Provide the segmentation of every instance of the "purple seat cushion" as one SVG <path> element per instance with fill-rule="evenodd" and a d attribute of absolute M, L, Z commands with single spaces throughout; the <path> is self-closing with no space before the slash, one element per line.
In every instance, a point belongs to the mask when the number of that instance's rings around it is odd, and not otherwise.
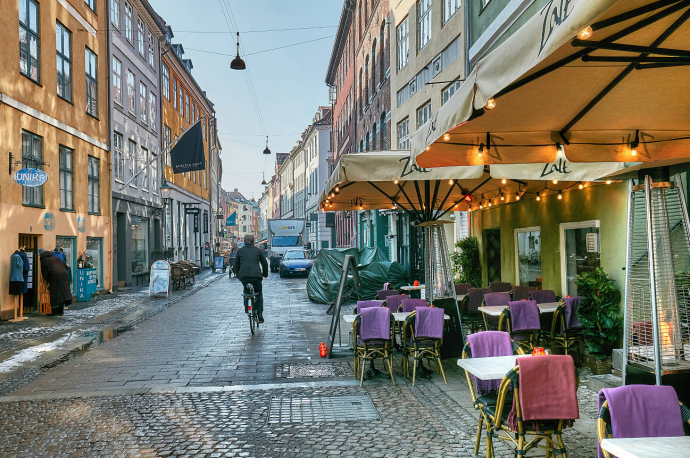
<path fill-rule="evenodd" d="M 409 295 L 391 295 L 386 298 L 386 303 L 388 307 L 392 313 L 396 313 L 398 310 L 401 304 L 404 300 L 409 299 Z"/>
<path fill-rule="evenodd" d="M 440 308 L 423 306 L 425 307 L 416 307 L 415 328 L 415 338 L 431 338 L 440 339 L 443 337 L 444 315 L 444 309 Z"/>
<path fill-rule="evenodd" d="M 495 293 L 489 293 L 484 295 L 484 302 L 487 307 L 494 306 L 507 306 L 510 301 L 511 301 L 510 294 L 506 292 L 497 292 Z"/>
<path fill-rule="evenodd" d="M 380 339 L 384 340 L 388 340 L 391 338 L 390 331 L 390 324 L 391 316 L 389 310 L 383 307 L 371 307 L 362 310 L 361 317 L 361 334 L 362 340 Z"/>
<path fill-rule="evenodd" d="M 399 294 L 397 290 L 381 290 L 377 292 L 377 299 L 380 300 L 385 300 L 388 296 L 397 295 Z"/>
<path fill-rule="evenodd" d="M 404 313 L 409 313 L 414 312 L 416 308 L 421 307 L 427 307 L 428 305 L 425 299 L 406 299 L 402 301 L 402 308 Z"/>
<path fill-rule="evenodd" d="M 538 290 L 530 292 L 530 298 L 535 301 L 539 304 L 556 302 L 556 296 L 554 290 Z"/>
<path fill-rule="evenodd" d="M 357 304 L 357 314 L 363 313 L 362 312 L 362 310 L 367 308 L 376 307 L 381 307 L 382 305 L 383 304 L 379 301 L 369 300 L 371 301 L 358 301 Z"/>
<path fill-rule="evenodd" d="M 512 331 L 525 331 L 540 330 L 539 309 L 535 300 L 530 301 L 514 301 L 509 303 L 511 326 Z"/>

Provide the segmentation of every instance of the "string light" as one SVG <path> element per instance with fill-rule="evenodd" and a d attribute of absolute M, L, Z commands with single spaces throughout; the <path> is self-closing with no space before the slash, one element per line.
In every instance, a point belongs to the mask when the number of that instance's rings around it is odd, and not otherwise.
<path fill-rule="evenodd" d="M 579 183 L 578 188 L 579 186 L 580 191 L 581 190 L 584 188 L 584 184 L 583 183 Z"/>
<path fill-rule="evenodd" d="M 558 180 L 554 180 L 552 181 L 554 185 L 558 184 Z"/>
<path fill-rule="evenodd" d="M 582 40 L 586 40 L 592 37 L 593 33 L 593 31 L 592 27 L 588 26 L 580 31 L 577 35 L 578 38 Z"/>
<path fill-rule="evenodd" d="M 516 194 L 516 201 L 518 201 L 522 198 L 521 197 L 519 193 L 518 191 Z"/>
<path fill-rule="evenodd" d="M 478 157 L 482 157 L 482 156 L 484 149 L 484 144 L 482 144 L 484 143 L 480 144 L 478 152 Z"/>
<path fill-rule="evenodd" d="M 562 200 L 563 196 L 562 195 L 562 191 L 559 191 L 558 194 L 558 199 L 561 200 Z"/>
<path fill-rule="evenodd" d="M 507 179 L 505 178 L 502 179 L 502 184 L 507 184 Z"/>
<path fill-rule="evenodd" d="M 607 180 L 606 183 L 608 185 L 609 185 L 613 182 L 611 180 Z"/>
<path fill-rule="evenodd" d="M 636 156 L 637 154 L 637 150 L 639 146 L 639 130 L 636 131 L 636 136 L 635 140 L 631 143 L 631 156 Z"/>
<path fill-rule="evenodd" d="M 394 201 L 392 207 L 393 210 L 397 210 L 398 209 L 397 202 Z"/>
<path fill-rule="evenodd" d="M 472 200 L 472 196 L 469 194 L 468 194 L 464 196 L 464 200 L 467 202 L 471 202 Z"/>
<path fill-rule="evenodd" d="M 536 200 L 539 201 L 541 200 L 541 197 L 539 192 L 537 192 L 537 195 Z"/>
<path fill-rule="evenodd" d="M 491 201 L 490 200 L 488 206 L 491 207 L 493 206 L 491 205 L 493 205 Z"/>
<path fill-rule="evenodd" d="M 496 106 L 496 102 L 494 98 L 492 97 L 487 100 L 485 107 L 487 110 L 491 110 L 495 108 Z"/>
<path fill-rule="evenodd" d="M 429 150 L 430 152 L 431 146 L 427 146 L 425 150 L 426 151 L 428 152 Z"/>
<path fill-rule="evenodd" d="M 500 197 L 501 201 L 504 201 L 505 200 L 505 196 L 501 193 L 500 192 Z"/>
<path fill-rule="evenodd" d="M 444 141 L 450 141 L 451 137 L 450 138 L 450 134 L 446 133 L 443 137 Z"/>
<path fill-rule="evenodd" d="M 454 183 L 454 180 L 450 179 L 452 180 L 449 180 L 449 185 L 451 185 L 451 187 Z"/>
<path fill-rule="evenodd" d="M 398 185 L 397 184 L 400 182 L 398 180 L 394 180 L 394 184 Z"/>
<path fill-rule="evenodd" d="M 479 208 L 482 209 L 483 209 L 483 204 L 480 204 Z"/>
<path fill-rule="evenodd" d="M 335 188 L 335 192 L 338 193 L 340 192 L 340 189 L 337 185 Z"/>
<path fill-rule="evenodd" d="M 562 144 L 558 143 L 556 144 L 557 152 L 557 157 L 561 158 L 562 157 L 564 156 L 564 147 Z"/>

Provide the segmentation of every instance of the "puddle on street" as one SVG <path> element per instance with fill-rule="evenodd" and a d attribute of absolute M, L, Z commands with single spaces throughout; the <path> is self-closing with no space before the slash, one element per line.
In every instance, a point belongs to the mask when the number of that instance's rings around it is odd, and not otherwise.
<path fill-rule="evenodd" d="M 134 329 L 130 326 L 123 326 L 116 328 L 106 328 L 95 331 L 88 331 L 83 333 L 83 337 L 89 338 L 93 338 L 93 340 L 73 349 L 73 350 L 59 358 L 41 366 L 41 368 L 47 369 L 55 367 L 63 363 L 76 358 L 82 355 L 91 349 L 100 345 L 105 342 Z"/>

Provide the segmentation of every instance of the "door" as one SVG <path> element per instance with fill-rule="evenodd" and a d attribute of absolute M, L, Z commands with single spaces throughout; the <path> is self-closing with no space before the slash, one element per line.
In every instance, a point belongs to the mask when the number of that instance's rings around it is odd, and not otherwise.
<path fill-rule="evenodd" d="M 517 275 L 516 282 L 517 285 L 533 287 L 538 289 L 542 289 L 541 246 L 540 231 L 540 227 L 532 227 L 515 229 L 515 249 L 516 271 Z"/>
<path fill-rule="evenodd" d="M 76 238 L 77 237 L 56 236 L 56 248 L 62 250 L 65 263 L 69 268 L 71 287 L 71 292 L 73 296 L 76 296 L 77 271 L 76 267 L 77 261 Z"/>
<path fill-rule="evenodd" d="M 487 269 L 488 278 L 488 282 L 501 282 L 501 252 L 500 229 L 485 230 L 485 249 Z"/>
<path fill-rule="evenodd" d="M 29 261 L 29 271 L 27 287 L 27 293 L 24 294 L 23 301 L 24 312 L 38 310 L 39 290 L 39 260 L 38 256 L 39 236 L 28 234 L 19 234 L 18 247 L 25 247 L 25 252 Z"/>
<path fill-rule="evenodd" d="M 600 265 L 599 220 L 570 223 L 564 223 L 560 225 L 561 239 L 561 261 L 562 295 L 577 295 L 576 279 L 578 275 L 595 270 Z"/>

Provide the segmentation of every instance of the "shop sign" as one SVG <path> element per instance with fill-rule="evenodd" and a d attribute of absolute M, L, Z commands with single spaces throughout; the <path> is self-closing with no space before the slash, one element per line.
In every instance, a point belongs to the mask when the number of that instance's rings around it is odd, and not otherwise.
<path fill-rule="evenodd" d="M 200 214 L 196 213 L 194 215 L 194 227 L 193 231 L 194 233 L 198 233 L 199 231 L 199 215 Z"/>
<path fill-rule="evenodd" d="M 209 232 L 208 227 L 209 229 L 209 223 L 208 212 L 204 212 L 203 219 L 203 224 L 204 232 L 205 234 Z"/>
<path fill-rule="evenodd" d="M 17 171 L 14 176 L 15 181 L 19 184 L 23 186 L 30 187 L 35 187 L 40 186 L 46 183 L 48 179 L 47 173 L 42 170 L 34 168 L 26 168 Z"/>

